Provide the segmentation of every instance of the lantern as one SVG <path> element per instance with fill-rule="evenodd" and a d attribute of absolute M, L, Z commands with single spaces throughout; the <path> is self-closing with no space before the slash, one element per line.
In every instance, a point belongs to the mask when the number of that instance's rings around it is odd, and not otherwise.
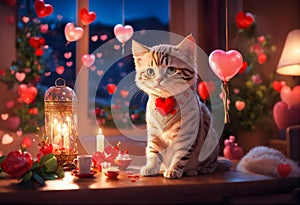
<path fill-rule="evenodd" d="M 55 86 L 50 87 L 46 92 L 44 98 L 45 125 L 45 135 L 47 143 L 52 144 L 53 146 L 53 153 L 57 158 L 59 164 L 65 167 L 70 168 L 71 165 L 73 165 L 73 161 L 76 157 L 78 153 L 77 148 L 77 140 L 78 136 L 77 129 L 77 105 L 78 101 L 75 93 L 70 87 L 66 86 L 65 80 L 59 77 L 55 82 Z"/>

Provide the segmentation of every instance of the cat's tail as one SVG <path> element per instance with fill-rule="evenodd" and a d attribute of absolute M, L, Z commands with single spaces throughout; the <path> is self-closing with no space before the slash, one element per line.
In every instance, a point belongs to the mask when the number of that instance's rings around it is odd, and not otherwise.
<path fill-rule="evenodd" d="M 223 159 L 218 159 L 217 162 L 217 166 L 216 171 L 228 171 L 230 170 L 232 166 L 232 162 L 229 160 L 225 158 L 221 158 Z"/>

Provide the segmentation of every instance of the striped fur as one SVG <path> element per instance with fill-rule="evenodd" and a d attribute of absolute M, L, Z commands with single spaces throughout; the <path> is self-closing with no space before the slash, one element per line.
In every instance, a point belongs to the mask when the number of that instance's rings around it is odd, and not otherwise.
<path fill-rule="evenodd" d="M 181 43 L 176 46 L 168 45 L 160 45 L 149 48 L 135 41 L 131 44 L 136 67 L 136 83 L 139 88 L 149 95 L 149 99 L 147 103 L 147 110 L 146 115 L 148 138 L 146 152 L 147 162 L 140 172 L 144 176 L 152 176 L 161 173 L 167 178 L 180 178 L 185 174 L 191 176 L 214 172 L 217 166 L 218 146 L 214 147 L 209 156 L 205 160 L 198 161 L 201 149 L 208 134 L 216 135 L 211 125 L 211 114 L 205 105 L 201 103 L 196 93 L 197 74 L 196 55 L 194 38 L 190 35 L 184 39 Z M 166 98 L 172 96 L 176 99 L 174 108 L 177 112 L 163 116 L 158 112 L 155 106 L 155 100 L 159 97 Z"/>

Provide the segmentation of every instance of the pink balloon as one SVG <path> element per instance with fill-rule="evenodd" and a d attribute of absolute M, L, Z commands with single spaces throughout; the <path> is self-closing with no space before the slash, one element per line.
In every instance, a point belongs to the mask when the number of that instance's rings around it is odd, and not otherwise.
<path fill-rule="evenodd" d="M 213 71 L 221 80 L 226 82 L 230 80 L 231 78 L 237 74 L 243 65 L 243 60 L 242 56 L 238 51 L 234 50 L 230 50 L 226 52 L 222 50 L 217 49 L 212 52 L 209 56 L 209 62 L 210 66 Z"/>
<path fill-rule="evenodd" d="M 76 41 L 80 39 L 82 36 L 84 32 L 84 30 L 80 27 L 75 27 L 73 23 L 67 23 L 65 27 L 64 33 L 65 31 L 65 36 L 68 42 Z"/>
<path fill-rule="evenodd" d="M 295 105 L 291 106 L 288 106 L 288 104 L 282 101 L 280 101 L 276 103 L 273 108 L 273 114 L 274 120 L 278 128 L 281 129 L 285 128 L 288 126 L 300 124 L 300 104 Z"/>
<path fill-rule="evenodd" d="M 124 43 L 128 41 L 132 36 L 133 34 L 133 30 L 132 26 L 128 25 L 124 26 L 121 24 L 117 24 L 114 28 L 114 33 L 116 37 L 119 42 Z"/>
<path fill-rule="evenodd" d="M 94 54 L 89 54 L 91 55 L 87 54 L 83 54 L 85 55 L 82 55 L 81 60 L 85 67 L 86 66 L 88 68 L 92 66 L 94 63 L 96 58 Z"/>
<path fill-rule="evenodd" d="M 288 106 L 291 106 L 295 105 L 300 104 L 300 85 L 297 86 L 296 86 L 292 89 L 288 86 L 283 86 L 280 91 L 280 96 L 282 101 L 288 104 Z"/>

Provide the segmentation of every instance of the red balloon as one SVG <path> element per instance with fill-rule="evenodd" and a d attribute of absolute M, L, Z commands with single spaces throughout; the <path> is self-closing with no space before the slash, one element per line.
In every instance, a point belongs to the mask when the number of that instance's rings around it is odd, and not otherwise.
<path fill-rule="evenodd" d="M 49 4 L 45 4 L 43 0 L 36 0 L 34 4 L 34 8 L 36 13 L 39 18 L 45 17 L 51 15 L 53 11 L 53 7 Z"/>
<path fill-rule="evenodd" d="M 80 10 L 79 17 L 83 25 L 88 25 L 92 23 L 96 18 L 96 13 L 94 12 L 90 12 L 85 8 L 83 8 Z"/>
<path fill-rule="evenodd" d="M 203 100 L 206 101 L 209 97 L 211 92 L 212 93 L 213 93 L 215 89 L 215 85 L 214 82 L 210 81 L 208 82 L 200 82 L 198 85 L 198 93 Z"/>
<path fill-rule="evenodd" d="M 39 48 L 44 45 L 45 45 L 46 41 L 45 42 L 45 38 L 41 37 L 30 37 L 29 40 L 29 45 L 34 48 Z"/>
<path fill-rule="evenodd" d="M 238 28 L 241 29 L 245 29 L 252 25 L 254 23 L 255 19 L 253 15 L 251 13 L 247 12 L 248 13 L 242 12 L 238 12 L 238 14 L 236 16 L 236 23 Z"/>

